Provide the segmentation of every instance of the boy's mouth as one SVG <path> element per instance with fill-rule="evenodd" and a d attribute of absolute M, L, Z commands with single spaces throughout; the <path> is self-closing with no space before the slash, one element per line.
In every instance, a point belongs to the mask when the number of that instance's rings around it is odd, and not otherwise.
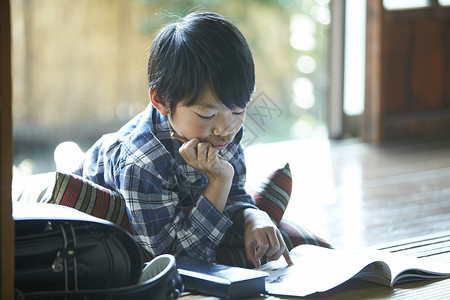
<path fill-rule="evenodd" d="M 220 151 L 224 149 L 228 146 L 229 143 L 223 143 L 221 144 L 214 144 L 213 146 Z"/>
<path fill-rule="evenodd" d="M 220 151 L 224 149 L 228 146 L 230 142 L 223 142 L 221 143 L 216 143 L 212 144 L 213 146 L 214 147 Z M 190 141 L 186 138 L 177 134 L 176 132 L 172 131 L 171 135 L 172 137 L 177 139 L 184 143 L 188 142 Z"/>

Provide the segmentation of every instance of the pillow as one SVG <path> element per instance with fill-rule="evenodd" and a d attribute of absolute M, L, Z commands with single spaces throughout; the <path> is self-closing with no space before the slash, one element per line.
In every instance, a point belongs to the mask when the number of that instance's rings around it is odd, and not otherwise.
<path fill-rule="evenodd" d="M 286 163 L 286 165 L 272 172 L 260 186 L 256 191 L 248 192 L 254 197 L 256 206 L 267 213 L 272 220 L 278 227 L 282 234 L 289 249 L 289 250 L 300 244 L 311 244 L 331 248 L 330 244 L 304 227 L 291 221 L 283 220 L 282 222 L 282 218 L 289 202 L 292 190 L 292 177 L 289 163 Z"/>
<path fill-rule="evenodd" d="M 120 193 L 110 190 L 82 177 L 72 174 L 68 174 L 60 172 L 56 172 L 56 179 L 51 198 L 45 201 L 47 203 L 56 204 L 71 207 L 93 216 L 108 220 L 120 226 L 129 232 L 131 231 L 124 198 Z"/>
<path fill-rule="evenodd" d="M 255 191 L 248 190 L 248 193 L 254 197 L 256 206 L 267 213 L 275 224 L 279 224 L 283 216 L 289 202 L 292 190 L 292 178 L 289 163 L 286 164 L 286 165 L 272 172 L 259 186 Z"/>
<path fill-rule="evenodd" d="M 332 246 L 326 241 L 312 232 L 308 229 L 290 220 L 282 220 L 278 227 L 283 237 L 287 247 L 290 250 L 299 245 L 303 244 L 307 244 L 319 246 L 327 248 L 332 248 Z"/>

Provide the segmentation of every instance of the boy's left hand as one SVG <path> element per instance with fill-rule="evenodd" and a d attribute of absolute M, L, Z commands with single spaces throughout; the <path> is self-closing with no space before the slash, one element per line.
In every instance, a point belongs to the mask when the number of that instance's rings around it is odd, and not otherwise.
<path fill-rule="evenodd" d="M 293 264 L 281 233 L 279 230 L 269 217 L 266 212 L 254 209 L 247 209 L 243 212 L 244 222 L 244 240 L 247 258 L 257 268 L 261 266 L 261 258 L 265 255 L 267 261 L 273 261 L 278 259 L 283 255 L 288 265 L 292 265 Z"/>

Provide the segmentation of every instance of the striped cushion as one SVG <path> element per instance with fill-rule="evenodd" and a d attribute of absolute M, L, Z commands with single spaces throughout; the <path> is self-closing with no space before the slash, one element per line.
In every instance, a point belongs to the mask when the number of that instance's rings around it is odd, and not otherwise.
<path fill-rule="evenodd" d="M 256 206 L 267 213 L 271 218 L 275 224 L 279 224 L 287 207 L 291 195 L 292 187 L 292 179 L 289 164 L 288 162 L 284 167 L 278 169 L 268 176 L 266 180 L 261 184 L 257 190 L 249 193 L 254 197 Z"/>
<path fill-rule="evenodd" d="M 121 194 L 96 184 L 88 180 L 76 175 L 56 172 L 56 182 L 50 199 L 45 202 L 55 204 L 71 207 L 96 217 L 108 220 L 120 226 L 126 230 L 131 232 L 128 216 L 126 210 L 125 200 Z"/>
<path fill-rule="evenodd" d="M 288 220 L 282 220 L 278 227 L 283 237 L 287 247 L 290 250 L 299 245 L 304 244 L 309 244 L 329 248 L 333 248 L 330 244 L 320 237 L 316 235 L 310 231 L 306 228 L 292 221 Z"/>
<path fill-rule="evenodd" d="M 266 212 L 273 221 L 277 225 L 285 240 L 287 246 L 289 250 L 300 244 L 311 244 L 331 248 L 330 244 L 307 229 L 291 221 L 282 220 L 283 215 L 288 205 L 290 199 L 292 188 L 292 178 L 289 164 L 288 162 L 285 166 L 273 171 L 255 192 L 250 192 L 255 199 L 255 203 L 258 208 Z"/>

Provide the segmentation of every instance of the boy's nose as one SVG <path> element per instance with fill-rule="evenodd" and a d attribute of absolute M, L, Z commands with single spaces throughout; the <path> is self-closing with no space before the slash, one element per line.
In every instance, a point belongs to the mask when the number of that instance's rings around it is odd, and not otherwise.
<path fill-rule="evenodd" d="M 233 133 L 233 129 L 236 122 L 233 118 L 223 116 L 219 118 L 218 118 L 213 130 L 213 134 L 217 136 L 225 136 L 229 135 Z"/>

